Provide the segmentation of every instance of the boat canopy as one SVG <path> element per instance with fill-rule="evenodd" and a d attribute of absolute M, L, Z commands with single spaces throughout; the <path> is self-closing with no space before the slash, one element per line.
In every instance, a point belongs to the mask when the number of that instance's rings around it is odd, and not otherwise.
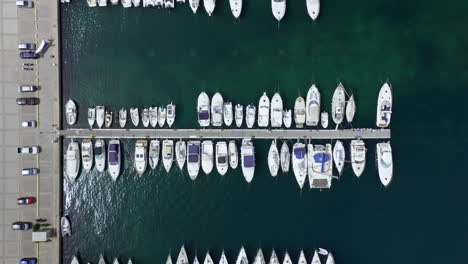
<path fill-rule="evenodd" d="M 112 163 L 117 163 L 118 161 L 119 145 L 115 144 L 111 144 L 110 146 L 109 144 L 109 162 Z"/>
<path fill-rule="evenodd" d="M 329 161 L 330 159 L 330 155 L 327 153 L 318 153 L 314 155 L 314 158 L 315 162 L 320 163 L 324 163 Z"/>
<path fill-rule="evenodd" d="M 254 167 L 255 163 L 254 156 L 244 156 L 244 167 L 249 168 Z"/>
<path fill-rule="evenodd" d="M 202 111 L 201 113 L 200 111 L 198 115 L 199 119 L 200 120 L 205 120 L 209 119 L 209 115 L 208 111 Z"/>
<path fill-rule="evenodd" d="M 200 153 L 200 149 L 198 145 L 190 145 L 189 148 L 189 154 L 198 154 Z"/>
<path fill-rule="evenodd" d="M 306 151 L 305 148 L 301 147 L 302 148 L 298 148 L 294 149 L 294 153 L 295 157 L 299 159 L 303 159 L 305 156 Z"/>
<path fill-rule="evenodd" d="M 227 163 L 227 157 L 225 156 L 219 156 L 218 158 L 218 162 L 219 164 L 223 164 Z"/>

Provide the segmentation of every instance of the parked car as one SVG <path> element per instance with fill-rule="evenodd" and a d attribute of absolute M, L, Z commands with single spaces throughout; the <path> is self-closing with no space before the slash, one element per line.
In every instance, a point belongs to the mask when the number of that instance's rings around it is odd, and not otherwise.
<path fill-rule="evenodd" d="M 19 105 L 35 105 L 39 104 L 39 98 L 33 97 L 26 97 L 24 98 L 18 98 L 16 99 L 16 103 Z"/>
<path fill-rule="evenodd" d="M 21 43 L 19 44 L 18 45 L 18 49 L 21 50 L 36 50 L 36 44 L 34 43 Z"/>
<path fill-rule="evenodd" d="M 21 172 L 22 176 L 36 175 L 39 174 L 40 170 L 37 168 L 26 168 L 21 170 L 23 171 Z"/>
<path fill-rule="evenodd" d="M 41 149 L 39 146 L 24 146 L 22 147 L 18 147 L 17 149 L 17 153 L 20 154 L 36 154 L 40 153 Z"/>
<path fill-rule="evenodd" d="M 18 7 L 25 8 L 33 8 L 33 2 L 28 0 L 17 0 L 16 2 L 16 6 Z"/>
<path fill-rule="evenodd" d="M 34 197 L 21 197 L 17 199 L 17 204 L 20 205 L 30 205 L 35 203 L 36 202 L 36 198 Z"/>
<path fill-rule="evenodd" d="M 36 128 L 37 126 L 37 121 L 35 120 L 27 120 L 29 121 L 25 121 L 21 122 L 21 127 L 26 128 Z"/>
<path fill-rule="evenodd" d="M 19 86 L 18 87 L 18 92 L 34 92 L 38 90 L 38 87 L 35 85 L 21 85 Z"/>
<path fill-rule="evenodd" d="M 36 59 L 40 58 L 40 55 L 30 51 L 23 51 L 25 52 L 20 52 L 20 54 L 19 55 L 21 59 Z"/>
<path fill-rule="evenodd" d="M 17 222 L 13 222 L 11 226 L 13 230 L 28 230 L 32 228 L 32 223 L 30 222 L 23 222 L 19 221 Z"/>

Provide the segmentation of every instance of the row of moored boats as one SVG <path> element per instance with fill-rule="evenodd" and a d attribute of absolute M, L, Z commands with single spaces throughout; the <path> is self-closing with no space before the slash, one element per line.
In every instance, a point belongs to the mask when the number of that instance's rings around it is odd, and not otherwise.
<path fill-rule="evenodd" d="M 70 264 L 81 264 L 81 263 L 77 256 L 73 256 L 71 261 Z M 100 255 L 100 257 L 98 261 L 98 264 L 108 264 L 103 256 L 104 255 Z M 120 264 L 118 257 L 114 257 L 112 264 Z M 127 264 L 133 264 L 133 262 L 131 258 L 129 258 L 127 262 Z M 87 263 L 90 264 L 90 262 Z"/>

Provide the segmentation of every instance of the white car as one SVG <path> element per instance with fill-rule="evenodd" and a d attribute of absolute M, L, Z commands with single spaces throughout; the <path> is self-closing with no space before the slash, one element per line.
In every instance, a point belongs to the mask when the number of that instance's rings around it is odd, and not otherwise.
<path fill-rule="evenodd" d="M 27 120 L 29 121 L 25 121 L 21 122 L 21 127 L 24 128 L 36 128 L 37 126 L 37 121 L 35 120 Z"/>
<path fill-rule="evenodd" d="M 22 147 L 18 147 L 17 149 L 17 153 L 20 154 L 36 154 L 40 153 L 41 149 L 39 146 L 24 146 Z"/>
<path fill-rule="evenodd" d="M 16 6 L 19 7 L 24 8 L 22 7 L 27 8 L 33 8 L 33 2 L 28 0 L 20 0 L 16 1 Z"/>

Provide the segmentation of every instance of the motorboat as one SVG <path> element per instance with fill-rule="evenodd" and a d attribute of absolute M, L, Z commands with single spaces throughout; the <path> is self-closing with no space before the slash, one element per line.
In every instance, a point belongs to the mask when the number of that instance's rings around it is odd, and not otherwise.
<path fill-rule="evenodd" d="M 81 153 L 82 159 L 83 169 L 87 171 L 90 171 L 92 167 L 94 158 L 93 155 L 93 145 L 91 140 L 89 139 L 84 139 L 81 144 Z"/>
<path fill-rule="evenodd" d="M 289 172 L 291 157 L 288 145 L 286 142 L 287 141 L 283 141 L 280 153 L 280 156 L 281 168 L 283 172 L 284 173 L 285 173 Z"/>
<path fill-rule="evenodd" d="M 269 150 L 268 157 L 268 165 L 271 176 L 275 177 L 277 176 L 280 165 L 280 158 L 278 150 L 276 143 L 276 140 L 272 140 L 272 143 Z"/>
<path fill-rule="evenodd" d="M 326 262 L 326 264 L 335 264 L 334 258 L 332 253 L 330 252 L 327 257 Z"/>
<path fill-rule="evenodd" d="M 94 145 L 93 155 L 94 154 L 95 165 L 96 169 L 100 172 L 104 172 L 106 164 L 106 149 L 104 140 L 101 139 L 97 139 Z"/>
<path fill-rule="evenodd" d="M 96 7 L 97 5 L 97 0 L 87 0 L 88 6 L 91 7 Z"/>
<path fill-rule="evenodd" d="M 186 253 L 185 247 L 183 246 L 182 246 L 177 259 L 176 264 L 189 264 L 188 257 Z"/>
<path fill-rule="evenodd" d="M 117 5 L 119 1 L 120 0 L 110 0 L 111 4 L 113 5 Z"/>
<path fill-rule="evenodd" d="M 248 138 L 244 138 L 242 142 L 241 151 L 241 162 L 242 170 L 244 177 L 249 184 L 252 180 L 254 175 L 255 165 L 255 152 L 254 147 L 252 141 Z"/>
<path fill-rule="evenodd" d="M 210 124 L 210 100 L 208 96 L 205 92 L 201 92 L 199 96 L 198 97 L 197 104 L 198 122 L 201 127 L 208 127 Z M 193 1 L 199 1 L 197 0 L 190 0 Z"/>
<path fill-rule="evenodd" d="M 164 0 L 164 8 L 174 8 L 175 6 L 175 1 L 173 0 Z"/>
<path fill-rule="evenodd" d="M 166 117 L 169 128 L 172 127 L 173 124 L 175 120 L 176 114 L 176 107 L 173 103 L 169 103 L 166 108 L 167 110 Z"/>
<path fill-rule="evenodd" d="M 228 147 L 226 142 L 222 141 L 216 143 L 216 160 L 215 158 L 216 163 L 216 167 L 219 174 L 223 176 L 225 175 L 228 169 Z"/>
<path fill-rule="evenodd" d="M 125 128 L 127 121 L 127 110 L 123 108 L 119 111 L 119 124 L 121 128 Z"/>
<path fill-rule="evenodd" d="M 292 112 L 289 108 L 288 110 L 284 110 L 283 113 L 283 122 L 286 128 L 290 128 L 292 124 Z"/>
<path fill-rule="evenodd" d="M 146 170 L 147 164 L 147 146 L 148 144 L 146 140 L 137 140 L 135 145 L 134 158 L 134 165 L 137 172 L 137 174 L 141 176 Z"/>
<path fill-rule="evenodd" d="M 142 118 L 141 118 L 143 126 L 148 128 L 150 121 L 149 109 L 145 107 L 146 108 L 143 108 L 142 114 Z"/>
<path fill-rule="evenodd" d="M 101 254 L 99 258 L 98 264 L 106 264 L 106 262 L 102 254 Z"/>
<path fill-rule="evenodd" d="M 328 112 L 325 112 L 325 111 L 321 113 L 321 124 L 323 128 L 327 128 L 328 127 L 329 119 Z"/>
<path fill-rule="evenodd" d="M 271 125 L 273 128 L 277 128 L 282 126 L 283 116 L 283 104 L 282 99 L 279 93 L 275 93 L 272 98 L 271 101 L 271 106 L 270 110 L 271 112 L 270 116 L 271 120 Z"/>
<path fill-rule="evenodd" d="M 98 4 L 100 7 L 107 6 L 107 0 L 98 0 Z"/>
<path fill-rule="evenodd" d="M 285 254 L 282 264 L 293 264 L 293 263 L 288 252 L 286 250 Z"/>
<path fill-rule="evenodd" d="M 295 102 L 294 111 L 294 120 L 296 124 L 296 128 L 303 128 L 306 121 L 306 107 L 304 99 L 302 97 L 298 97 Z"/>
<path fill-rule="evenodd" d="M 334 92 L 332 99 L 332 118 L 336 125 L 338 125 L 342 123 L 345 112 L 345 90 L 341 82 L 340 82 Z"/>
<path fill-rule="evenodd" d="M 114 257 L 113 264 L 119 264 L 119 262 L 118 257 Z"/>
<path fill-rule="evenodd" d="M 237 19 L 240 17 L 242 9 L 242 0 L 230 0 L 230 5 L 231 11 L 234 17 Z"/>
<path fill-rule="evenodd" d="M 162 157 L 163 165 L 167 173 L 170 171 L 174 158 L 174 141 L 172 140 L 164 140 L 162 143 Z"/>
<path fill-rule="evenodd" d="M 239 104 L 238 103 L 235 107 L 234 113 L 236 126 L 239 128 L 242 126 L 243 120 L 243 106 Z"/>
<path fill-rule="evenodd" d="M 180 140 L 176 142 L 175 151 L 176 160 L 179 168 L 181 170 L 183 169 L 186 159 L 186 145 L 185 141 Z"/>
<path fill-rule="evenodd" d="M 91 128 L 92 128 L 95 122 L 96 118 L 96 108 L 94 107 L 89 107 L 88 110 L 88 123 L 90 127 Z"/>
<path fill-rule="evenodd" d="M 159 162 L 160 145 L 160 141 L 158 140 L 152 140 L 150 141 L 149 154 L 149 164 L 151 168 L 151 169 L 155 169 L 157 166 Z"/>
<path fill-rule="evenodd" d="M 259 249 L 255 258 L 253 264 L 266 264 L 263 254 L 262 250 L 260 249 Z"/>
<path fill-rule="evenodd" d="M 158 123 L 160 127 L 163 127 L 165 125 L 167 112 L 166 112 L 167 110 L 165 106 L 162 106 L 158 108 Z"/>
<path fill-rule="evenodd" d="M 321 264 L 320 258 L 318 253 L 316 249 L 314 252 L 314 253 L 311 264 Z"/>
<path fill-rule="evenodd" d="M 350 123 L 353 121 L 356 110 L 356 106 L 354 98 L 354 95 L 350 95 L 352 96 L 348 99 L 348 101 L 346 105 L 346 113 L 345 111 L 347 122 Z"/>
<path fill-rule="evenodd" d="M 215 7 L 215 4 L 216 0 L 204 0 L 204 6 L 206 11 L 209 16 L 211 16 L 214 11 Z"/>
<path fill-rule="evenodd" d="M 65 112 L 66 120 L 68 125 L 72 125 L 76 123 L 77 117 L 77 110 L 75 102 L 73 100 L 69 99 L 65 105 Z"/>
<path fill-rule="evenodd" d="M 229 127 L 232 124 L 233 120 L 233 107 L 231 102 L 227 102 L 225 103 L 224 104 L 224 109 L 223 113 L 224 117 L 224 124 Z"/>
<path fill-rule="evenodd" d="M 131 0 L 121 0 L 121 3 L 124 8 L 128 8 L 132 6 L 132 4 Z"/>
<path fill-rule="evenodd" d="M 133 262 L 131 258 L 130 257 L 127 263 L 128 264 L 133 264 Z"/>
<path fill-rule="evenodd" d="M 188 173 L 191 179 L 194 180 L 197 178 L 199 172 L 200 166 L 200 141 L 189 141 L 187 144 L 187 167 Z"/>
<path fill-rule="evenodd" d="M 149 121 L 150 125 L 154 128 L 158 125 L 158 107 L 149 107 Z M 145 122 L 142 123 L 145 124 Z"/>
<path fill-rule="evenodd" d="M 112 126 L 113 116 L 113 112 L 111 111 L 106 111 L 105 114 L 105 126 L 106 128 L 110 128 Z"/>
<path fill-rule="evenodd" d="M 219 264 L 228 264 L 228 262 L 224 251 L 223 249 L 220 259 Z"/>
<path fill-rule="evenodd" d="M 153 3 L 152 4 L 153 7 L 163 8 L 164 6 L 164 0 L 152 0 Z"/>
<path fill-rule="evenodd" d="M 270 259 L 269 264 L 279 264 L 279 262 L 278 258 L 274 249 L 273 248 L 272 253 Z"/>
<path fill-rule="evenodd" d="M 381 88 L 379 94 L 377 106 L 377 112 L 376 123 L 377 127 L 379 127 L 384 128 L 389 126 L 391 120 L 392 108 L 392 89 L 391 85 L 386 82 Z"/>
<path fill-rule="evenodd" d="M 205 174 L 210 174 L 214 166 L 213 161 L 214 152 L 213 147 L 213 142 L 209 140 L 206 140 L 202 142 L 201 157 L 201 167 Z"/>
<path fill-rule="evenodd" d="M 191 9 L 192 9 L 192 10 L 195 15 L 197 11 L 199 6 L 199 1 L 201 0 L 189 0 L 189 4 Z"/>
<path fill-rule="evenodd" d="M 381 143 L 377 143 L 377 151 L 376 149 L 377 155 L 377 160 L 379 177 L 382 184 L 386 187 L 389 185 L 392 179 L 393 173 L 393 166 L 392 149 L 390 143 L 391 142 L 385 142 Z"/>
<path fill-rule="evenodd" d="M 330 143 L 325 145 L 314 145 L 311 152 L 308 153 L 308 157 L 313 161 L 309 165 L 308 172 L 310 188 L 330 188 L 332 181 L 333 162 L 332 151 L 332 147 Z M 310 143 L 309 146 L 312 146 Z"/>
<path fill-rule="evenodd" d="M 271 0 L 272 8 L 272 12 L 274 16 L 278 22 L 281 21 L 285 14 L 286 10 L 286 0 Z"/>
<path fill-rule="evenodd" d="M 116 181 L 120 173 L 121 161 L 121 156 L 120 141 L 115 139 L 109 141 L 108 152 L 108 170 L 114 182 L 115 181 Z"/>
<path fill-rule="evenodd" d="M 256 106 L 254 105 L 248 105 L 246 108 L 246 124 L 248 128 L 252 128 L 253 127 L 255 123 L 256 111 Z"/>
<path fill-rule="evenodd" d="M 213 97 L 212 99 L 211 106 L 211 119 L 212 125 L 218 127 L 222 125 L 223 123 L 223 117 L 224 105 L 223 98 L 220 93 L 216 93 Z"/>
<path fill-rule="evenodd" d="M 243 246 L 242 246 L 239 253 L 237 258 L 235 264 L 247 264 L 249 263 L 247 255 Z"/>
<path fill-rule="evenodd" d="M 166 259 L 166 264 L 173 264 L 171 257 L 171 256 L 169 253 L 167 260 Z M 144 1 L 146 0 L 142 0 Z"/>
<path fill-rule="evenodd" d="M 304 185 L 307 175 L 307 153 L 306 149 L 305 144 L 298 142 L 293 145 L 292 161 L 293 165 L 293 171 L 297 182 L 300 188 L 302 189 Z"/>
<path fill-rule="evenodd" d="M 366 162 L 366 155 L 367 149 L 366 149 L 364 141 L 360 140 L 352 140 L 351 143 L 351 161 L 352 167 L 354 172 L 357 177 L 360 177 L 365 168 Z"/>
<path fill-rule="evenodd" d="M 67 237 L 72 235 L 71 226 L 71 224 L 67 216 L 62 216 L 61 219 L 61 231 L 62 237 Z"/>
<path fill-rule="evenodd" d="M 345 161 L 345 156 L 346 156 L 344 147 L 343 143 L 339 140 L 337 140 L 334 146 L 333 151 L 333 158 L 335 165 L 336 168 L 340 176 L 342 173 Z"/>
<path fill-rule="evenodd" d="M 141 2 L 141 0 L 132 0 L 132 3 L 134 7 L 139 7 Z"/>
<path fill-rule="evenodd" d="M 270 105 L 270 101 L 266 93 L 267 92 L 264 92 L 259 101 L 258 112 L 258 126 L 261 127 L 268 127 L 269 123 L 269 119 L 270 109 L 269 111 Z"/>
<path fill-rule="evenodd" d="M 79 260 L 78 260 L 77 256 L 73 256 L 72 261 L 71 260 L 70 264 L 80 264 Z"/>
<path fill-rule="evenodd" d="M 320 93 L 318 89 L 314 83 L 310 88 L 307 94 L 306 115 L 306 125 L 309 126 L 317 126 L 319 122 L 320 110 Z"/>
<path fill-rule="evenodd" d="M 193 264 L 200 264 L 200 263 L 196 255 L 195 256 L 193 262 Z"/>
<path fill-rule="evenodd" d="M 137 127 L 139 124 L 139 112 L 138 108 L 131 108 L 130 110 L 130 114 L 131 120 L 134 126 Z"/>
<path fill-rule="evenodd" d="M 306 0 L 307 5 L 307 9 L 308 13 L 311 18 L 311 19 L 315 21 L 318 18 L 320 10 L 320 0 Z"/>
<path fill-rule="evenodd" d="M 72 140 L 67 147 L 65 164 L 66 166 L 66 173 L 68 177 L 71 181 L 75 181 L 76 177 L 77 178 L 80 167 L 80 151 L 78 143 Z"/>
<path fill-rule="evenodd" d="M 214 263 L 209 253 L 210 252 L 207 252 L 205 257 L 204 264 L 214 264 Z"/>
<path fill-rule="evenodd" d="M 238 152 L 236 144 L 234 140 L 230 140 L 232 141 L 229 141 L 228 151 L 229 157 L 229 164 L 232 169 L 236 169 L 238 166 Z"/>
<path fill-rule="evenodd" d="M 308 264 L 308 263 L 303 250 L 301 250 L 298 261 L 298 264 Z"/>

